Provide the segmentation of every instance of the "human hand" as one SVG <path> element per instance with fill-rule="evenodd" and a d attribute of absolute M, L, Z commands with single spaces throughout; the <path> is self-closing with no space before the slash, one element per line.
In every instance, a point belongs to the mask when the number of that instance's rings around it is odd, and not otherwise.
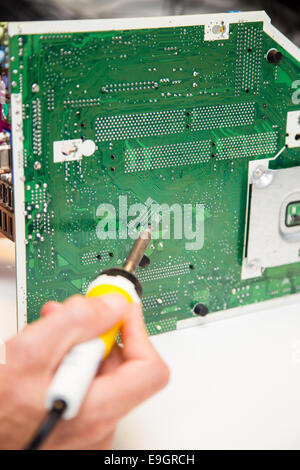
<path fill-rule="evenodd" d="M 110 447 L 118 420 L 133 408 L 161 389 L 167 384 L 169 375 L 167 367 L 155 350 L 146 332 L 140 304 L 130 304 L 119 294 L 110 294 L 99 298 L 71 297 L 62 304 L 53 302 L 44 305 L 41 312 L 41 319 L 26 327 L 20 335 L 7 342 L 6 347 L 7 364 L 0 366 L 0 449 L 21 449 L 32 439 L 45 415 L 44 400 L 47 389 L 58 366 L 66 354 L 73 346 L 97 336 L 108 330 L 122 318 L 123 324 L 121 331 L 123 346 L 115 345 L 110 355 L 102 365 L 90 388 L 77 417 L 71 420 L 61 420 L 42 448 L 49 449 L 105 449 Z"/>

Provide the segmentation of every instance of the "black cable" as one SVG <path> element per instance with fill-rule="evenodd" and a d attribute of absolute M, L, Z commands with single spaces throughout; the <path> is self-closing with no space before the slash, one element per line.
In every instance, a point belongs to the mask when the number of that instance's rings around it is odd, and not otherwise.
<path fill-rule="evenodd" d="M 56 400 L 53 405 L 53 406 L 48 415 L 44 421 L 41 425 L 38 431 L 30 443 L 26 446 L 24 450 L 36 450 L 41 447 L 41 446 L 58 423 L 62 417 L 65 410 L 67 406 L 63 400 Z"/>

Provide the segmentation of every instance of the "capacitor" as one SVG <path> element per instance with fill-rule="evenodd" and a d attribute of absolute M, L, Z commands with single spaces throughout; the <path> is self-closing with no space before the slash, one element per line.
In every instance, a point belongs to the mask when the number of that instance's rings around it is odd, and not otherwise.
<path fill-rule="evenodd" d="M 282 59 L 282 53 L 276 49 L 274 47 L 267 52 L 267 61 L 272 64 L 276 64 L 275 65 L 280 63 Z"/>

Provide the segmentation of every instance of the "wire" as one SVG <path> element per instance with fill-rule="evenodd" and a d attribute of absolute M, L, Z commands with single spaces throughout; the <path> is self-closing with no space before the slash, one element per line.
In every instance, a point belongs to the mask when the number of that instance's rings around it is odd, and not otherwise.
<path fill-rule="evenodd" d="M 38 431 L 28 446 L 26 446 L 24 450 L 36 450 L 41 447 L 41 446 L 55 427 L 58 423 L 62 417 L 67 407 L 66 403 L 62 400 L 56 400 L 53 404 L 53 406 L 48 415 L 44 421 L 41 425 Z"/>

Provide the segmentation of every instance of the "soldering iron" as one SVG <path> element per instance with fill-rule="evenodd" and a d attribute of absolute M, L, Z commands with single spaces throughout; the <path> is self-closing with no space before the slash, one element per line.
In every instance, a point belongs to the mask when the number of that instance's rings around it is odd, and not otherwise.
<path fill-rule="evenodd" d="M 62 419 L 71 419 L 76 416 L 86 395 L 89 387 L 98 370 L 101 363 L 109 354 L 114 345 L 122 323 L 118 322 L 112 329 L 98 337 L 75 346 L 65 357 L 58 368 L 47 392 L 45 400 L 45 408 L 49 411 L 48 415 L 35 436 L 26 448 L 28 450 L 34 450 L 40 447 L 58 422 Z M 140 232 L 122 268 L 118 267 L 108 269 L 102 272 L 89 286 L 86 294 L 88 298 L 117 293 L 124 296 L 129 303 L 140 302 L 142 294 L 142 285 L 134 274 L 137 268 L 151 239 L 151 229 L 149 228 Z"/>

